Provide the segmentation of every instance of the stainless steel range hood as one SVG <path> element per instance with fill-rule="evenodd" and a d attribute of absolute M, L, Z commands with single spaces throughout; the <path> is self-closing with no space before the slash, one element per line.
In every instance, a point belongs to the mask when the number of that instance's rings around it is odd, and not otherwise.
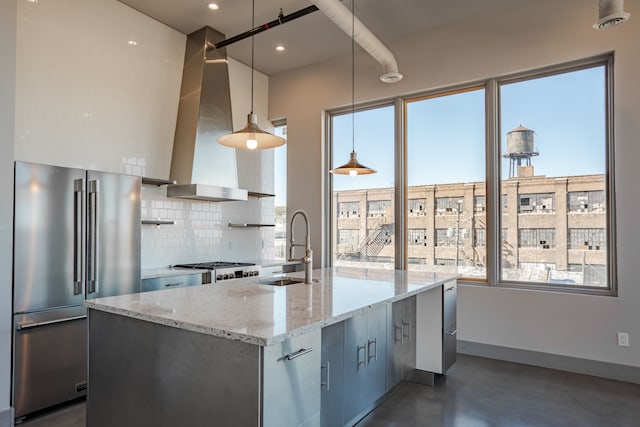
<path fill-rule="evenodd" d="M 235 149 L 225 147 L 217 143 L 218 136 L 232 132 L 232 112 L 227 58 L 225 48 L 216 49 L 212 47 L 215 43 L 224 39 L 224 35 L 207 26 L 187 36 L 185 59 L 170 174 L 170 178 L 178 183 L 167 187 L 167 196 L 191 199 L 214 201 L 247 201 L 248 191 L 238 188 L 238 181 Z"/>

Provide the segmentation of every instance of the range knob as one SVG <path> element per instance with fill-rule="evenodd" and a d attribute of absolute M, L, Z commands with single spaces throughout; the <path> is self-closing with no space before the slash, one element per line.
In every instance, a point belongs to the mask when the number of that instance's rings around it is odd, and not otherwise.
<path fill-rule="evenodd" d="M 247 277 L 249 276 L 251 272 L 245 271 L 244 271 L 242 275 L 243 277 Z"/>
<path fill-rule="evenodd" d="M 216 280 L 218 281 L 223 280 L 223 276 L 222 274 L 218 274 L 217 276 L 216 274 Z"/>

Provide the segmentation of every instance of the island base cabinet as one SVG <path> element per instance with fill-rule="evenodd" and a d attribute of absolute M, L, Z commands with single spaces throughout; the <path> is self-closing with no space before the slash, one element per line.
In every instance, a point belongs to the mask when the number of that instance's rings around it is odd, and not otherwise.
<path fill-rule="evenodd" d="M 320 405 L 321 399 L 320 382 L 321 344 L 321 331 L 317 329 L 304 335 L 290 338 L 283 342 L 263 348 L 263 427 L 294 427 L 298 426 L 313 427 L 320 427 Z"/>
<path fill-rule="evenodd" d="M 343 412 L 345 396 L 344 391 L 344 321 L 322 328 L 322 349 L 321 372 L 321 427 L 334 427 L 343 425 Z"/>
<path fill-rule="evenodd" d="M 387 356 L 387 391 L 389 391 L 403 380 L 409 379 L 412 375 L 415 369 L 416 363 L 416 298 L 415 296 L 392 303 L 388 313 Z"/>
<path fill-rule="evenodd" d="M 260 426 L 260 347 L 258 346 L 90 309 L 88 313 L 89 321 L 87 427 L 133 426 L 140 427 L 209 426 Z"/>
<path fill-rule="evenodd" d="M 102 427 L 125 426 L 148 427 L 203 426 L 312 427 L 320 426 L 320 369 L 321 333 L 319 329 L 267 347 L 186 330 L 95 310 L 88 309 L 89 321 L 87 427 Z"/>

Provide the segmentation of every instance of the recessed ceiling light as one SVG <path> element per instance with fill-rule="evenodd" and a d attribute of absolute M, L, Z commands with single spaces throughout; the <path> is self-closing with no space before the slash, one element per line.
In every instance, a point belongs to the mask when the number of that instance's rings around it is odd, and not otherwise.
<path fill-rule="evenodd" d="M 133 40 L 129 40 L 128 43 L 131 46 L 135 46 L 137 45 L 137 41 Z"/>
<path fill-rule="evenodd" d="M 285 51 L 285 47 L 282 45 L 277 45 L 275 48 L 276 51 L 280 52 Z"/>
<path fill-rule="evenodd" d="M 212 2 L 207 5 L 207 7 L 211 10 L 217 10 L 219 9 L 219 5 L 215 3 Z"/>

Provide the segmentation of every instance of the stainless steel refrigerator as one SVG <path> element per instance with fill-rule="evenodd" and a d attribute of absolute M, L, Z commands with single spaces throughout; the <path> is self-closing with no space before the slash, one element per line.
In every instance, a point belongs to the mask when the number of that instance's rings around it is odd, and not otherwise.
<path fill-rule="evenodd" d="M 14 327 L 13 356 L 13 391 L 12 398 L 16 419 L 24 415 L 86 394 L 86 314 L 82 303 L 86 299 L 140 292 L 140 177 L 19 162 L 15 162 L 14 215 L 13 321 Z"/>

